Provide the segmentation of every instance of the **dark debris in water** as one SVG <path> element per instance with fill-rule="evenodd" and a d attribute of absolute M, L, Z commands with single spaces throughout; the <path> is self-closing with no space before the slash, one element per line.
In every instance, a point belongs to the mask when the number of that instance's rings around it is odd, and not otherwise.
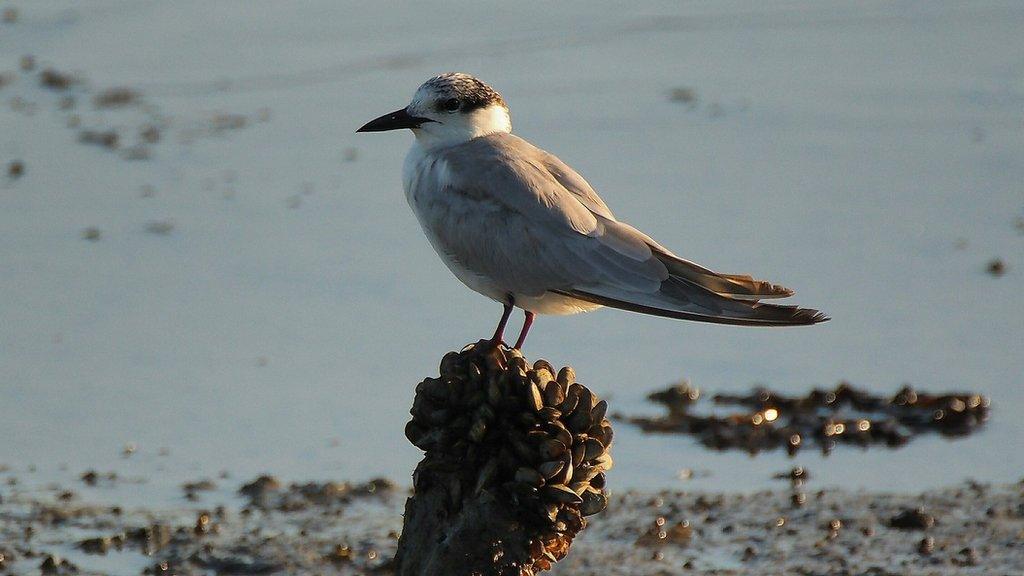
<path fill-rule="evenodd" d="M 50 68 L 46 68 L 39 75 L 39 81 L 41 86 L 58 91 L 66 90 L 79 83 L 80 79 L 75 75 Z"/>
<path fill-rule="evenodd" d="M 991 275 L 995 277 L 999 277 L 1005 274 L 1006 270 L 1006 266 L 1004 262 L 998 258 L 990 260 L 986 267 L 986 271 Z"/>
<path fill-rule="evenodd" d="M 889 526 L 893 528 L 907 530 L 922 530 L 930 528 L 934 525 L 935 521 L 934 517 L 926 512 L 923 508 L 908 508 L 893 516 L 889 521 Z"/>
<path fill-rule="evenodd" d="M 747 395 L 718 394 L 713 397 L 714 404 L 736 406 L 742 410 L 725 415 L 696 413 L 693 408 L 701 398 L 699 390 L 683 383 L 652 394 L 647 398 L 668 408 L 668 414 L 658 417 L 627 417 L 628 421 L 651 433 L 682 433 L 694 435 L 707 447 L 719 450 L 740 449 L 753 453 L 784 447 L 792 455 L 811 442 L 827 453 L 841 443 L 865 446 L 901 447 L 918 434 L 933 432 L 950 437 L 964 436 L 976 431 L 987 419 L 990 401 L 982 395 L 969 393 L 931 394 L 905 386 L 891 397 L 876 395 L 843 382 L 831 390 L 816 389 L 804 396 L 792 397 L 764 388 L 756 388 Z"/>
<path fill-rule="evenodd" d="M 93 96 L 93 103 L 96 108 L 117 108 L 132 105 L 136 105 L 141 102 L 141 94 L 137 91 L 133 89 L 125 87 L 115 87 L 104 90 Z"/>
<path fill-rule="evenodd" d="M 337 482 L 311 482 L 300 484 L 293 483 L 286 488 L 281 482 L 272 476 L 261 476 L 240 488 L 239 493 L 248 498 L 250 507 L 261 509 L 268 509 L 284 512 L 293 512 L 315 507 L 343 507 L 358 499 L 376 496 L 385 496 L 396 490 L 396 486 L 391 481 L 381 478 L 373 479 L 363 483 Z"/>

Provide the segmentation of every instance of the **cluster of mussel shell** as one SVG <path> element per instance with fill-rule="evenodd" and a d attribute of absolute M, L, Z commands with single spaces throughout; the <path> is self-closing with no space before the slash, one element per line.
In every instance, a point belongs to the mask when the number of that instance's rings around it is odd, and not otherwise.
<path fill-rule="evenodd" d="M 585 525 L 583 517 L 595 514 L 606 508 L 605 473 L 613 466 L 609 450 L 614 433 L 606 415 L 608 404 L 575 380 L 574 370 L 566 366 L 557 371 L 544 359 L 529 365 L 519 351 L 481 341 L 442 357 L 439 378 L 426 378 L 418 386 L 405 436 L 431 459 L 459 463 L 459 469 L 471 471 L 464 487 L 466 496 L 487 491 L 506 497 L 525 518 L 549 527 L 559 533 L 576 533 Z"/>

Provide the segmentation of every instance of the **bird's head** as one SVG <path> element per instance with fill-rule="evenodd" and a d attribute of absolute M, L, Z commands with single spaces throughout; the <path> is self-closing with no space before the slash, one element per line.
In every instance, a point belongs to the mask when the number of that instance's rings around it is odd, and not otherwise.
<path fill-rule="evenodd" d="M 357 130 L 357 132 L 368 132 L 392 130 L 406 128 L 412 129 L 417 139 L 424 145 L 430 147 L 452 145 L 490 134 L 511 131 L 511 122 L 508 108 L 500 94 L 479 79 L 465 73 L 447 73 L 431 78 L 420 86 L 407 107 L 374 119 Z"/>

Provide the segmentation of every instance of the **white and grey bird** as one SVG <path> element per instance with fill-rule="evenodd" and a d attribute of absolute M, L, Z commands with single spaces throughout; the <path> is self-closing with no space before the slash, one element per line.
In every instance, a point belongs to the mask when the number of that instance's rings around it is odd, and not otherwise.
<path fill-rule="evenodd" d="M 535 314 L 574 314 L 606 306 L 665 317 L 733 325 L 764 326 L 808 325 L 829 319 L 816 310 L 762 303 L 758 300 L 791 296 L 792 290 L 746 275 L 720 274 L 679 257 L 642 232 L 618 220 L 586 180 L 557 157 L 512 134 L 509 109 L 502 97 L 488 85 L 467 73 L 445 73 L 422 83 L 407 107 L 367 122 L 358 133 L 410 128 L 416 137 L 404 163 L 403 180 L 406 197 L 431 244 L 454 275 L 470 288 L 504 305 L 504 311 L 492 341 L 501 342 L 506 323 L 514 306 L 525 310 L 524 325 L 514 348 L 522 347 Z"/>

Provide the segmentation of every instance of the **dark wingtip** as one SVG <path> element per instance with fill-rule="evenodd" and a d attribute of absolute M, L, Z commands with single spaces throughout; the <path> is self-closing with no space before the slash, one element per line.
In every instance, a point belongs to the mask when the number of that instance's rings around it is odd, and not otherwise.
<path fill-rule="evenodd" d="M 820 311 L 814 310 L 804 310 L 809 313 L 813 313 L 810 318 L 808 324 L 815 324 L 830 321 L 831 317 Z"/>

